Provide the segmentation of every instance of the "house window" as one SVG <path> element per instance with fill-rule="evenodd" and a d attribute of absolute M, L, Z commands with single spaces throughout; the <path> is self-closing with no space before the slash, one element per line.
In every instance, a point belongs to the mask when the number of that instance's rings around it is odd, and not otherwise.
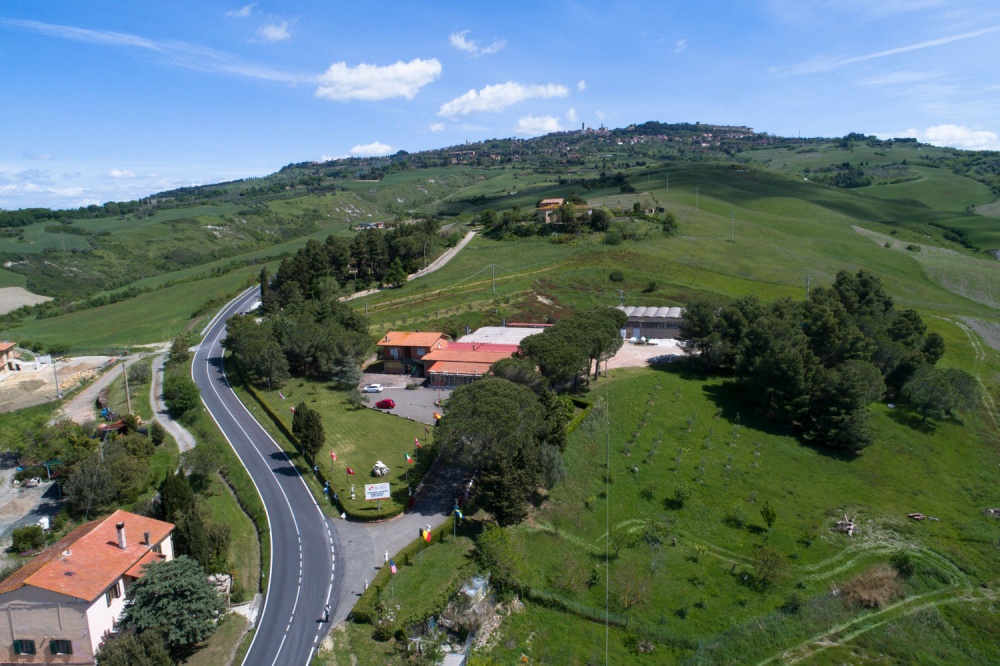
<path fill-rule="evenodd" d="M 13 650 L 16 655 L 32 655 L 36 654 L 35 641 L 22 639 L 22 640 L 13 640 Z"/>
<path fill-rule="evenodd" d="M 120 583 L 121 582 L 117 581 L 106 593 L 107 606 L 111 606 L 113 600 L 122 597 Z"/>
<path fill-rule="evenodd" d="M 54 655 L 72 655 L 73 653 L 71 641 L 60 639 L 50 640 L 50 652 Z"/>
<path fill-rule="evenodd" d="M 153 552 L 157 554 L 162 554 L 162 544 L 158 543 L 152 549 Z"/>

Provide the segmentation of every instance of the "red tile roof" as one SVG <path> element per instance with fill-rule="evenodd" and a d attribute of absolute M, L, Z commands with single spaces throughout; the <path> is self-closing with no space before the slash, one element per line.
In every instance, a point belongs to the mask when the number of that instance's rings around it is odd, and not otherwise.
<path fill-rule="evenodd" d="M 15 342 L 0 342 L 0 353 L 3 353 L 15 347 Z"/>
<path fill-rule="evenodd" d="M 447 345 L 448 338 L 444 333 L 438 332 L 419 332 L 397 331 L 390 331 L 384 335 L 376 344 L 381 347 L 387 346 L 402 347 L 425 347 L 429 348 L 440 341 Z"/>
<path fill-rule="evenodd" d="M 54 545 L 47 549 L 5 581 L 0 582 L 0 593 L 5 593 L 25 585 L 29 585 L 90 602 L 94 600 L 123 575 L 137 575 L 130 572 L 138 565 L 149 560 L 151 547 L 166 538 L 174 528 L 172 524 L 119 510 L 107 518 L 80 526 Z M 127 549 L 122 550 L 118 545 L 116 525 L 119 521 L 124 523 Z M 144 542 L 144 532 L 150 532 L 150 544 Z"/>
<path fill-rule="evenodd" d="M 501 351 L 489 351 L 453 350 L 449 348 L 438 350 L 436 349 L 422 357 L 425 362 L 440 361 L 448 361 L 491 364 L 495 361 L 510 357 L 512 353 Z"/>
<path fill-rule="evenodd" d="M 447 351 L 473 351 L 505 353 L 509 355 L 516 353 L 519 349 L 519 345 L 515 344 L 486 343 L 474 342 L 451 342 L 447 347 Z"/>

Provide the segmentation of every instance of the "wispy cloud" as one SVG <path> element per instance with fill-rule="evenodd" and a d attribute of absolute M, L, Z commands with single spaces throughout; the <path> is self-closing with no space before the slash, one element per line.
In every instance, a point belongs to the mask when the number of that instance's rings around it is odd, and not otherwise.
<path fill-rule="evenodd" d="M 945 72 L 935 71 L 930 71 L 920 72 L 905 70 L 895 71 L 860 79 L 856 81 L 857 84 L 866 86 L 879 87 L 902 85 L 910 86 L 911 85 L 940 79 L 945 76 Z"/>
<path fill-rule="evenodd" d="M 686 50 L 688 43 L 687 39 L 681 39 L 674 43 L 674 53 L 679 54 Z"/>
<path fill-rule="evenodd" d="M 290 25 L 290 21 L 278 21 L 280 22 L 270 23 L 260 26 L 257 31 L 258 36 L 265 41 L 273 43 L 287 40 L 291 38 Z"/>
<path fill-rule="evenodd" d="M 433 133 L 439 133 L 445 129 L 445 123 L 441 122 L 442 123 L 434 123 L 429 126 L 429 130 Z"/>
<path fill-rule="evenodd" d="M 59 38 L 86 43 L 139 49 L 150 54 L 155 59 L 165 64 L 201 71 L 253 79 L 295 84 L 316 84 L 316 97 L 334 100 L 354 99 L 371 101 L 397 97 L 412 99 L 421 87 L 438 79 L 441 74 L 441 65 L 438 59 L 402 61 L 386 66 L 362 64 L 351 68 L 343 62 L 333 63 L 325 73 L 317 74 L 287 72 L 241 61 L 228 54 L 205 47 L 178 41 L 155 41 L 131 34 L 20 20 L 0 19 L 3 24 Z M 279 38 L 286 26 L 271 35 Z"/>
<path fill-rule="evenodd" d="M 356 145 L 350 149 L 349 154 L 353 156 L 363 157 L 376 156 L 383 156 L 391 154 L 395 150 L 390 146 L 375 140 L 373 143 L 364 145 Z"/>
<path fill-rule="evenodd" d="M 580 80 L 577 84 L 577 89 L 582 92 L 582 91 L 586 90 L 587 86 L 586 81 L 584 80 Z"/>
<path fill-rule="evenodd" d="M 579 121 L 578 115 L 574 107 L 570 107 L 566 113 L 566 119 L 570 122 L 575 123 Z"/>
<path fill-rule="evenodd" d="M 507 44 L 506 40 L 495 40 L 487 46 L 481 47 L 478 41 L 466 39 L 466 35 L 471 31 L 467 30 L 451 34 L 449 38 L 452 47 L 476 57 L 497 53 Z"/>
<path fill-rule="evenodd" d="M 805 75 L 832 71 L 847 66 L 877 59 L 945 45 L 960 41 L 972 39 L 1000 31 L 1000 26 L 991 26 L 971 31 L 885 50 L 862 55 L 845 57 L 819 57 L 791 66 L 774 67 L 770 70 L 772 74 L 787 76 Z"/>
<path fill-rule="evenodd" d="M 505 83 L 487 86 L 478 91 L 470 90 L 465 94 L 442 105 L 438 113 L 439 116 L 451 117 L 479 112 L 492 112 L 499 111 L 528 99 L 562 97 L 567 97 L 569 92 L 566 87 L 558 84 L 526 85 L 509 81 Z"/>
<path fill-rule="evenodd" d="M 106 177 L 114 179 L 132 179 L 136 178 L 136 172 L 129 170 L 116 169 L 112 169 L 108 172 Z"/>
<path fill-rule="evenodd" d="M 396 97 L 412 99 L 422 87 L 440 78 L 442 68 L 440 62 L 436 59 L 425 60 L 415 59 L 409 62 L 399 61 L 389 66 L 379 66 L 362 63 L 352 68 L 343 62 L 333 64 L 324 74 L 320 75 L 316 96 L 337 101 L 356 100 L 373 101 Z"/>
<path fill-rule="evenodd" d="M 232 18 L 243 18 L 251 16 L 257 3 L 255 2 L 244 6 L 237 10 L 232 10 L 225 13 L 224 16 Z"/>
<path fill-rule="evenodd" d="M 529 115 L 519 119 L 518 124 L 514 131 L 518 135 L 534 136 L 563 130 L 557 118 L 549 115 L 541 116 L 533 116 Z"/>
<path fill-rule="evenodd" d="M 296 83 L 307 83 L 316 81 L 316 76 L 285 72 L 254 64 L 242 62 L 227 54 L 205 47 L 178 41 L 155 41 L 131 34 L 100 30 L 93 30 L 33 21 L 3 20 L 5 24 L 58 38 L 85 43 L 140 49 L 149 53 L 161 63 L 195 70 L 277 82 Z"/>

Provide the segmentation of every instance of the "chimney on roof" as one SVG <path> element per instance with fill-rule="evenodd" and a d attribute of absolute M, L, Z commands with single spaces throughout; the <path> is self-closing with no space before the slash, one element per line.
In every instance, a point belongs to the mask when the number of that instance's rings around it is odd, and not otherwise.
<path fill-rule="evenodd" d="M 147 532 L 144 532 L 144 541 L 145 545 L 150 546 L 151 544 L 151 535 L 149 531 L 145 531 Z"/>
<path fill-rule="evenodd" d="M 127 550 L 127 545 L 125 533 L 125 522 L 118 522 L 116 525 L 117 530 L 118 546 L 123 550 Z"/>

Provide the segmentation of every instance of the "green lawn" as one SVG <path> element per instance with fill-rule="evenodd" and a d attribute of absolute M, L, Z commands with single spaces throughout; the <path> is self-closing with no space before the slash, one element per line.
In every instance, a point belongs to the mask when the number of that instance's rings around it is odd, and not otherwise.
<path fill-rule="evenodd" d="M 408 502 L 407 485 L 415 488 L 434 456 L 433 438 L 425 434 L 426 425 L 368 408 L 355 409 L 347 403 L 343 392 L 334 390 L 325 382 L 293 379 L 279 391 L 256 390 L 272 412 L 280 418 L 286 430 L 291 433 L 293 413 L 290 408 L 303 402 L 322 415 L 326 441 L 316 461 L 323 475 L 330 483 L 330 492 L 338 494 L 345 511 L 363 519 L 398 513 Z M 242 399 L 282 446 L 289 450 L 314 493 L 322 496 L 323 491 L 296 450 L 246 391 L 238 388 Z M 365 483 L 391 483 L 392 499 L 382 501 L 380 510 L 376 503 L 363 500 Z M 369 474 L 376 460 L 382 460 L 391 470 L 388 477 L 374 478 Z M 403 454 L 416 455 L 415 464 L 406 465 Z M 321 501 L 320 506 L 329 513 L 333 511 L 328 501 Z M 419 453 L 415 453 L 414 438 L 419 438 L 421 445 Z M 351 485 L 355 487 L 356 499 L 350 500 Z M 352 476 L 346 474 L 347 466 L 356 473 Z M 333 462 L 330 451 L 338 456 Z"/>
<path fill-rule="evenodd" d="M 243 616 L 236 614 L 229 614 L 219 626 L 215 634 L 196 646 L 194 653 L 181 663 L 191 666 L 219 666 L 229 663 L 230 657 L 246 634 L 247 622 Z"/>

